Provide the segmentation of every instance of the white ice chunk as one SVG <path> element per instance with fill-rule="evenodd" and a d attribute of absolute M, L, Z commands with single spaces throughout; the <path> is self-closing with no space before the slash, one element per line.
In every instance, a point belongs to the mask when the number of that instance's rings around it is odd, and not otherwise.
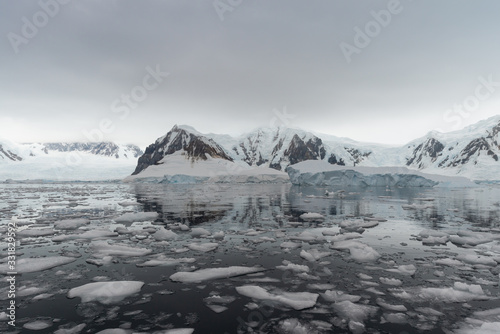
<path fill-rule="evenodd" d="M 49 320 L 36 320 L 24 324 L 23 327 L 23 328 L 31 330 L 42 330 L 51 327 L 53 323 Z"/>
<path fill-rule="evenodd" d="M 193 283 L 206 281 L 215 279 L 226 278 L 260 272 L 267 270 L 259 267 L 256 267 L 230 266 L 232 267 L 210 268 L 202 269 L 192 272 L 178 272 L 170 276 L 170 280 L 174 281 L 186 283 Z"/>
<path fill-rule="evenodd" d="M 144 282 L 138 281 L 114 281 L 110 282 L 99 282 L 89 283 L 69 290 L 68 294 L 68 298 L 80 297 L 84 303 L 93 301 L 97 301 L 103 304 L 111 304 L 116 303 L 130 296 L 139 292 L 144 284 Z"/>
<path fill-rule="evenodd" d="M 179 237 L 178 236 L 176 233 L 170 230 L 165 229 L 164 227 L 160 227 L 152 236 L 154 239 L 158 241 L 174 240 Z"/>
<path fill-rule="evenodd" d="M 112 329 L 106 329 L 98 332 L 95 334 L 130 334 L 134 331 L 128 329 L 114 328 Z"/>
<path fill-rule="evenodd" d="M 346 240 L 342 241 L 336 242 L 330 247 L 338 250 L 342 250 L 349 249 L 351 256 L 351 258 L 358 262 L 374 262 L 381 256 L 376 250 L 369 246 L 365 244 L 358 241 L 352 240 Z"/>
<path fill-rule="evenodd" d="M 94 241 L 91 245 L 91 249 L 95 256 L 99 257 L 110 256 L 118 256 L 127 257 L 138 256 L 142 256 L 150 254 L 152 250 L 144 248 L 134 247 L 124 244 L 117 243 L 111 244 L 105 241 Z"/>
<path fill-rule="evenodd" d="M 189 248 L 189 249 L 202 252 L 209 252 L 214 250 L 220 245 L 217 243 L 191 243 L 186 246 Z"/>
<path fill-rule="evenodd" d="M 55 234 L 55 231 L 51 228 L 46 228 L 40 229 L 36 228 L 30 229 L 32 228 L 28 228 L 17 232 L 17 236 L 24 237 L 38 237 L 51 235 Z"/>
<path fill-rule="evenodd" d="M 478 265 L 495 266 L 498 264 L 497 263 L 493 258 L 485 256 L 476 255 L 470 254 L 466 254 L 468 255 L 458 255 L 457 259 L 469 264 Z"/>
<path fill-rule="evenodd" d="M 83 329 L 86 325 L 87 324 L 81 323 L 83 324 L 79 324 L 73 327 L 67 328 L 60 328 L 53 333 L 55 334 L 79 334 Z"/>
<path fill-rule="evenodd" d="M 317 249 L 311 249 L 307 250 L 303 250 L 300 252 L 300 256 L 308 261 L 313 262 L 318 260 L 324 257 L 331 255 L 331 252 L 322 252 Z"/>
<path fill-rule="evenodd" d="M 344 301 L 333 304 L 334 310 L 343 318 L 349 321 L 349 327 L 352 332 L 356 334 L 364 333 L 365 329 L 364 322 L 368 317 L 372 316 L 376 313 L 378 308 L 374 306 L 356 304 L 350 301 Z"/>
<path fill-rule="evenodd" d="M 147 261 L 141 264 L 135 264 L 139 267 L 144 267 L 165 266 L 173 266 L 185 263 L 193 263 L 196 261 L 195 258 L 169 258 L 162 254 L 160 254 L 160 255 L 153 259 Z"/>
<path fill-rule="evenodd" d="M 203 237 L 210 236 L 211 234 L 209 231 L 203 228 L 199 227 L 195 228 L 192 228 L 191 233 L 190 233 L 192 237 Z"/>
<path fill-rule="evenodd" d="M 300 310 L 313 307 L 316 303 L 317 299 L 319 295 L 317 294 L 306 292 L 283 292 L 279 294 L 274 294 L 270 293 L 265 289 L 261 287 L 252 285 L 236 287 L 237 292 L 242 295 L 255 299 L 260 300 L 265 300 L 274 301 L 297 310 Z"/>
<path fill-rule="evenodd" d="M 309 268 L 307 265 L 303 265 L 295 264 L 289 261 L 285 260 L 283 262 L 284 265 L 277 266 L 276 268 L 282 270 L 291 270 L 295 272 L 309 272 L 310 269 Z"/>
<path fill-rule="evenodd" d="M 409 276 L 411 276 L 415 274 L 417 268 L 412 264 L 408 265 L 401 265 L 396 268 L 392 269 L 386 269 L 386 271 L 391 272 L 397 273 Z"/>
<path fill-rule="evenodd" d="M 78 218 L 74 219 L 69 219 L 59 220 L 55 222 L 54 223 L 54 228 L 62 230 L 73 230 L 85 225 L 89 224 L 89 219 L 81 218 Z"/>
<path fill-rule="evenodd" d="M 72 257 L 56 256 L 51 257 L 35 258 L 24 258 L 18 259 L 16 264 L 15 271 L 18 273 L 28 273 L 42 271 L 73 262 L 77 259 Z M 5 274 L 11 271 L 7 263 L 2 263 L 0 266 L 0 273 Z"/>
<path fill-rule="evenodd" d="M 385 284 L 386 285 L 396 286 L 400 286 L 404 283 L 401 280 L 393 278 L 389 278 L 381 277 L 379 279 L 381 283 Z"/>
<path fill-rule="evenodd" d="M 326 218 L 324 216 L 318 213 L 309 212 L 301 215 L 300 216 L 301 219 L 308 221 L 322 221 Z"/>
<path fill-rule="evenodd" d="M 321 294 L 321 295 L 326 301 L 331 302 L 340 302 L 345 301 L 358 302 L 361 298 L 361 296 L 347 294 L 342 291 L 330 290 L 328 290 Z"/>
<path fill-rule="evenodd" d="M 109 231 L 110 230 L 104 229 L 99 229 L 95 230 L 92 230 L 86 231 L 82 233 L 78 233 L 66 235 L 59 235 L 52 238 L 52 241 L 56 242 L 60 242 L 69 240 L 86 239 L 106 239 L 112 237 L 118 236 L 118 233 Z"/>
<path fill-rule="evenodd" d="M 158 217 L 158 213 L 156 212 L 139 212 L 135 213 L 126 213 L 120 216 L 115 219 L 115 222 L 123 223 L 127 223 L 138 222 L 154 220 Z"/>

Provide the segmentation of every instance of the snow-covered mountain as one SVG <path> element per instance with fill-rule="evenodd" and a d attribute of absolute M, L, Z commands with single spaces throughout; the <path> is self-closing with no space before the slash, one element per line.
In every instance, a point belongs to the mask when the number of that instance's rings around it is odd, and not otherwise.
<path fill-rule="evenodd" d="M 349 139 L 284 127 L 270 128 L 259 128 L 238 137 L 216 134 L 202 134 L 188 125 L 176 126 L 164 136 L 148 147 L 145 153 L 140 159 L 134 174 L 139 174 L 149 166 L 166 163 L 165 157 L 181 152 L 184 157 L 193 161 L 205 160 L 210 157 L 255 167 L 270 168 L 284 172 L 288 166 L 307 160 L 323 160 L 333 165 L 381 167 L 396 166 L 420 170 L 429 173 L 448 175 L 460 175 L 479 180 L 500 180 L 500 116 L 496 116 L 459 131 L 447 133 L 432 132 L 403 146 L 395 147 L 357 142 Z"/>
<path fill-rule="evenodd" d="M 193 161 L 198 160 L 207 160 L 207 155 L 213 158 L 217 158 L 232 161 L 234 160 L 227 155 L 224 149 L 212 139 L 202 135 L 194 130 L 186 127 L 179 127 L 176 125 L 164 136 L 159 138 L 152 144 L 147 147 L 143 155 L 139 158 L 138 163 L 133 175 L 136 175 L 151 165 L 157 165 L 166 156 L 171 155 L 178 151 L 184 151 L 186 157 Z"/>
<path fill-rule="evenodd" d="M 134 170 L 138 157 L 143 154 L 142 150 L 134 145 L 118 145 L 112 142 L 66 143 L 62 142 L 18 144 L 0 138 L 0 181 L 9 179 L 22 180 L 28 179 L 61 180 L 91 180 L 120 179 L 128 175 Z"/>
<path fill-rule="evenodd" d="M 234 160 L 226 149 L 209 136 L 200 133 L 188 126 L 175 126 L 164 136 L 159 138 L 152 144 L 147 147 L 144 154 L 139 158 L 137 166 L 133 174 L 124 181 L 134 181 L 138 179 L 147 180 L 157 180 L 174 183 L 215 182 L 288 182 L 289 178 L 285 172 L 263 166 L 257 167 L 240 160 Z"/>
<path fill-rule="evenodd" d="M 458 174 L 470 177 L 474 179 L 500 179 L 500 116 L 496 116 L 472 125 L 461 130 L 448 133 L 430 132 L 424 137 L 413 141 L 406 146 L 408 150 L 408 156 L 406 166 L 435 173 L 451 173 Z"/>

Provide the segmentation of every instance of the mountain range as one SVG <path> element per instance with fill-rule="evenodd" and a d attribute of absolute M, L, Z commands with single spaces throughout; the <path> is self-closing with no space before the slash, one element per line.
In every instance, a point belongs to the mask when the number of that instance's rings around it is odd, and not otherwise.
<path fill-rule="evenodd" d="M 432 132 L 403 146 L 393 147 L 357 142 L 349 139 L 284 127 L 268 128 L 259 128 L 238 137 L 214 134 L 203 134 L 186 125 L 176 125 L 165 135 L 146 148 L 145 152 L 139 159 L 133 175 L 141 175 L 151 166 L 163 165 L 165 174 L 171 174 L 168 161 L 175 154 L 181 152 L 184 158 L 192 162 L 207 160 L 208 157 L 256 167 L 268 168 L 284 172 L 288 166 L 307 160 L 322 160 L 334 165 L 379 167 L 400 166 L 435 174 L 464 176 L 477 180 L 498 180 L 500 176 L 500 116 L 496 116 L 470 126 L 458 131 L 447 133 Z"/>
<path fill-rule="evenodd" d="M 243 170 L 247 173 L 256 174 L 263 173 L 279 175 L 275 172 L 285 172 L 288 166 L 307 160 L 321 160 L 333 165 L 379 167 L 404 167 L 434 174 L 465 176 L 475 180 L 500 180 L 500 116 L 496 116 L 454 132 L 442 133 L 434 131 L 403 146 L 391 146 L 358 142 L 350 139 L 285 127 L 262 127 L 236 137 L 222 134 L 203 134 L 186 125 L 177 125 L 142 151 L 136 145 L 118 145 L 110 142 L 92 143 L 68 143 L 16 144 L 0 139 L 0 181 L 9 178 L 19 179 L 50 178 L 56 168 L 59 179 L 65 179 L 65 175 L 86 179 L 96 179 L 117 178 L 131 174 L 133 179 L 144 177 L 160 177 L 167 175 L 182 174 L 205 177 L 222 174 L 221 170 Z"/>

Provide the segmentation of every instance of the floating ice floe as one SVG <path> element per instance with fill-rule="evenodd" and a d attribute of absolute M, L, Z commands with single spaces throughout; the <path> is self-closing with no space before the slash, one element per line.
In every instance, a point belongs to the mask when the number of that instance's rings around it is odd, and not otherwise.
<path fill-rule="evenodd" d="M 17 273 L 28 273 L 42 271 L 73 262 L 77 259 L 72 257 L 56 256 L 52 257 L 30 258 L 22 258 L 17 261 L 15 269 Z M 10 271 L 7 263 L 2 263 L 0 266 L 0 273 L 5 274 Z"/>
<path fill-rule="evenodd" d="M 496 266 L 497 262 L 492 258 L 487 256 L 483 256 L 470 254 L 465 254 L 467 255 L 458 255 L 457 259 L 468 264 L 477 265 L 492 266 Z"/>
<path fill-rule="evenodd" d="M 185 283 L 196 283 L 216 279 L 227 278 L 249 274 L 254 273 L 265 271 L 266 269 L 259 267 L 252 267 L 234 266 L 229 267 L 213 268 L 202 269 L 192 272 L 178 272 L 170 276 L 170 279 L 173 281 Z"/>
<path fill-rule="evenodd" d="M 167 266 L 174 266 L 186 263 L 193 263 L 197 260 L 194 258 L 169 258 L 162 254 L 160 254 L 155 258 L 139 264 L 136 264 L 136 266 L 141 267 Z"/>
<path fill-rule="evenodd" d="M 346 300 L 333 304 L 334 310 L 343 318 L 348 322 L 348 326 L 352 333 L 356 334 L 360 334 L 365 332 L 365 328 L 364 321 L 377 312 L 378 308 L 374 306 L 356 304 L 350 301 Z"/>
<path fill-rule="evenodd" d="M 303 232 L 297 235 L 293 236 L 290 237 L 290 240 L 294 240 L 308 242 L 313 242 L 324 241 L 325 239 L 325 237 L 321 235 L 316 235 L 312 233 L 309 231 L 303 231 Z"/>
<path fill-rule="evenodd" d="M 331 254 L 331 252 L 322 252 L 317 249 L 310 249 L 308 250 L 303 250 L 300 252 L 300 256 L 308 261 L 313 262 L 314 262 L 324 257 L 330 256 Z"/>
<path fill-rule="evenodd" d="M 379 279 L 381 283 L 385 284 L 386 285 L 396 286 L 400 286 L 404 283 L 401 280 L 393 278 L 389 278 L 381 277 Z"/>
<path fill-rule="evenodd" d="M 160 227 L 152 236 L 155 240 L 160 241 L 167 241 L 174 240 L 178 238 L 178 234 L 170 230 L 165 229 L 164 227 Z"/>
<path fill-rule="evenodd" d="M 87 239 L 85 240 L 101 239 L 105 239 L 118 236 L 118 233 L 110 231 L 106 229 L 98 229 L 86 231 L 82 233 L 69 234 L 65 235 L 59 235 L 52 238 L 52 242 L 61 242 L 70 240 Z M 75 231 L 80 231 L 79 229 Z"/>
<path fill-rule="evenodd" d="M 106 329 L 98 332 L 95 334 L 132 334 L 133 332 L 132 330 L 126 329 L 117 328 L 113 328 L 111 329 Z"/>
<path fill-rule="evenodd" d="M 23 328 L 35 331 L 47 329 L 53 325 L 53 322 L 50 320 L 36 320 L 34 321 L 28 322 L 23 325 Z"/>
<path fill-rule="evenodd" d="M 397 273 L 405 275 L 410 276 L 414 275 L 417 269 L 414 264 L 409 264 L 411 265 L 401 265 L 396 268 L 390 269 L 386 269 L 386 271 L 391 272 Z"/>
<path fill-rule="evenodd" d="M 471 285 L 459 282 L 455 282 L 453 287 L 436 288 L 430 287 L 413 287 L 405 289 L 392 289 L 392 294 L 399 298 L 416 301 L 435 301 L 451 303 L 452 302 L 467 302 L 473 300 L 486 300 L 491 299 L 486 295 L 485 295 L 480 285 Z"/>
<path fill-rule="evenodd" d="M 317 299 L 319 295 L 314 293 L 304 292 L 282 292 L 278 294 L 269 293 L 267 290 L 261 287 L 253 285 L 248 285 L 244 286 L 236 287 L 237 292 L 242 295 L 248 297 L 259 300 L 273 301 L 292 308 L 296 310 L 300 310 L 313 307 L 316 303 Z"/>
<path fill-rule="evenodd" d="M 331 246 L 332 249 L 341 250 L 349 250 L 352 259 L 358 262 L 375 262 L 381 256 L 376 250 L 369 246 L 361 242 L 353 240 L 346 240 L 342 241 L 336 242 Z"/>
<path fill-rule="evenodd" d="M 287 260 L 283 260 L 283 265 L 278 266 L 275 268 L 282 270 L 290 270 L 296 272 L 308 272 L 311 270 L 310 269 L 307 265 L 303 265 L 295 264 Z"/>
<path fill-rule="evenodd" d="M 300 218 L 307 221 L 322 221 L 326 218 L 322 214 L 310 212 L 299 215 L 301 216 L 300 217 Z"/>
<path fill-rule="evenodd" d="M 41 229 L 35 228 L 28 228 L 17 232 L 17 236 L 22 237 L 38 237 L 52 235 L 56 233 L 52 228 L 45 228 Z"/>
<path fill-rule="evenodd" d="M 154 332 L 154 334 L 192 334 L 194 331 L 194 329 L 190 328 L 178 328 L 176 329 L 172 329 L 157 331 Z"/>
<path fill-rule="evenodd" d="M 361 296 L 353 295 L 346 293 L 342 291 L 332 290 L 327 290 L 323 293 L 321 293 L 321 295 L 326 301 L 331 302 L 340 302 L 345 301 L 358 302 L 361 298 Z"/>
<path fill-rule="evenodd" d="M 211 233 L 207 230 L 203 228 L 199 227 L 195 228 L 192 228 L 191 231 L 191 236 L 195 238 L 200 237 L 206 237 L 211 235 Z"/>
<path fill-rule="evenodd" d="M 142 256 L 150 254 L 152 250 L 145 248 L 133 247 L 125 244 L 121 244 L 117 243 L 111 244 L 105 241 L 93 241 L 90 246 L 91 251 L 95 257 L 113 256 L 128 257 L 138 256 Z"/>
<path fill-rule="evenodd" d="M 90 223 L 90 219 L 80 218 L 76 218 L 74 219 L 69 219 L 59 220 L 55 222 L 54 223 L 54 228 L 61 230 L 73 230 Z"/>
<path fill-rule="evenodd" d="M 144 284 L 144 282 L 138 281 L 113 281 L 111 282 L 98 282 L 90 283 L 74 288 L 70 289 L 67 295 L 70 298 L 80 297 L 83 303 L 94 301 L 97 301 L 103 304 L 111 304 L 119 302 L 128 297 L 139 292 Z"/>
<path fill-rule="evenodd" d="M 363 232 L 366 228 L 370 228 L 374 227 L 378 225 L 378 221 L 356 220 L 343 220 L 339 225 L 342 229 L 347 231 L 354 232 Z"/>
<path fill-rule="evenodd" d="M 376 302 L 377 304 L 378 305 L 384 309 L 390 311 L 402 312 L 406 312 L 407 310 L 407 308 L 403 305 L 395 305 L 387 303 L 381 298 L 377 298 Z"/>
<path fill-rule="evenodd" d="M 288 241 L 284 242 L 283 241 L 280 245 L 281 248 L 294 249 L 295 249 L 301 246 L 301 244 L 299 243 Z"/>
<path fill-rule="evenodd" d="M 81 323 L 83 324 L 79 324 L 72 327 L 68 327 L 64 326 L 65 327 L 58 327 L 60 328 L 53 333 L 56 334 L 79 334 L 83 329 L 86 325 L 87 324 Z"/>
<path fill-rule="evenodd" d="M 191 243 L 187 245 L 188 248 L 195 251 L 204 252 L 209 252 L 214 250 L 220 245 L 217 243 Z"/>
<path fill-rule="evenodd" d="M 116 221 L 114 222 L 123 223 L 127 223 L 138 222 L 154 220 L 158 217 L 158 213 L 156 212 L 139 212 L 135 213 L 126 213 L 114 219 Z"/>
<path fill-rule="evenodd" d="M 471 317 L 465 319 L 458 330 L 453 333 L 458 334 L 498 334 L 500 326 L 500 308 L 496 308 L 483 311 L 477 311 L 473 313 Z"/>
<path fill-rule="evenodd" d="M 456 232 L 456 235 L 450 235 L 449 239 L 453 243 L 458 246 L 467 247 L 477 246 L 478 245 L 488 243 L 492 241 L 500 239 L 500 235 L 491 234 L 491 233 L 476 232 L 470 231 L 461 230 Z"/>

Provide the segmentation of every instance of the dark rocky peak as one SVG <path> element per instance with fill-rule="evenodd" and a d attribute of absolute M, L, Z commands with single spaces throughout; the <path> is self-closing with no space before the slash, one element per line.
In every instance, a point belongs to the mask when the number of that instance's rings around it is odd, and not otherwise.
<path fill-rule="evenodd" d="M 269 167 L 281 170 L 288 166 L 282 166 L 282 162 L 286 161 L 290 164 L 294 164 L 308 160 L 323 160 L 326 154 L 326 151 L 321 139 L 315 136 L 313 136 L 306 140 L 306 138 L 301 138 L 298 134 L 294 134 L 288 146 L 283 153 L 283 156 L 278 159 L 278 161 L 274 161 Z M 273 154 L 275 154 L 282 149 L 284 141 L 280 140 L 273 149 Z"/>
<path fill-rule="evenodd" d="M 499 160 L 498 155 L 494 152 L 494 148 L 490 144 L 486 137 L 480 137 L 482 138 L 477 138 L 468 143 L 468 145 L 462 150 L 458 156 L 448 163 L 447 167 L 454 167 L 466 164 L 473 160 L 473 158 L 476 158 L 483 152 L 489 156 L 494 160 L 497 161 Z M 478 162 L 474 162 L 475 164 Z"/>
<path fill-rule="evenodd" d="M 213 158 L 217 158 L 234 161 L 225 151 L 222 147 L 213 140 L 197 133 L 193 133 L 189 128 L 175 125 L 165 136 L 159 138 L 152 144 L 147 147 L 143 155 L 139 158 L 137 167 L 132 175 L 136 175 L 151 165 L 157 165 L 165 156 L 173 154 L 181 150 L 186 156 L 194 161 L 199 159 L 203 160 L 207 160 L 207 155 Z"/>
<path fill-rule="evenodd" d="M 438 156 L 440 156 L 445 147 L 441 142 L 431 137 L 424 142 L 418 145 L 414 150 L 411 156 L 407 161 L 406 166 L 416 166 L 420 169 L 426 167 L 424 163 L 424 158 L 429 157 L 431 162 L 435 162 Z"/>

